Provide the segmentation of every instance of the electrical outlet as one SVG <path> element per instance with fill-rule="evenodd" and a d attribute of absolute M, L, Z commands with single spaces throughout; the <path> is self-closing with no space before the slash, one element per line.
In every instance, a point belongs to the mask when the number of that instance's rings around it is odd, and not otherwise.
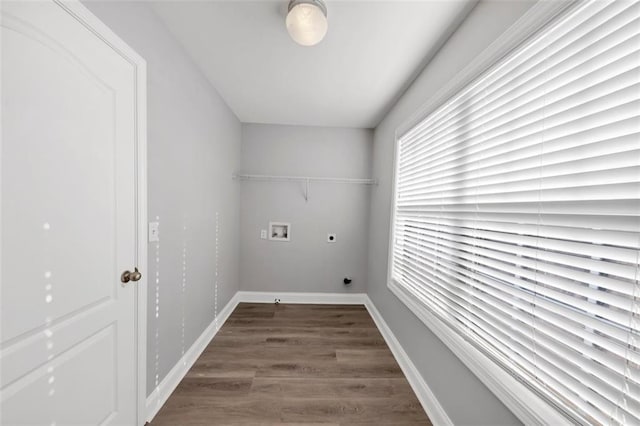
<path fill-rule="evenodd" d="M 336 234 L 334 233 L 329 233 L 327 236 L 327 242 L 330 243 L 335 243 L 336 241 Z"/>
<path fill-rule="evenodd" d="M 151 242 L 158 242 L 159 240 L 159 222 L 149 222 L 148 227 L 148 241 Z"/>
<path fill-rule="evenodd" d="M 263 230 L 265 229 L 261 230 L 260 234 L 260 238 L 264 240 L 267 239 L 267 230 Z"/>

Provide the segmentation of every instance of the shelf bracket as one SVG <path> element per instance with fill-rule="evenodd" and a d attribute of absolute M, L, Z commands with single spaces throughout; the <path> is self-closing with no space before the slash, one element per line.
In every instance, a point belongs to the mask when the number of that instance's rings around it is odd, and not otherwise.
<path fill-rule="evenodd" d="M 309 192 L 310 180 L 311 179 L 306 179 L 305 182 L 305 202 L 308 203 Z"/>

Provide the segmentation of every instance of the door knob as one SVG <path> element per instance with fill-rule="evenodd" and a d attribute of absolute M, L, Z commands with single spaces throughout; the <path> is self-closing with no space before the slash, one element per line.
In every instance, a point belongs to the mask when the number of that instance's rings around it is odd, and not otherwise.
<path fill-rule="evenodd" d="M 127 283 L 130 281 L 136 282 L 140 280 L 142 276 L 137 267 L 136 267 L 133 272 L 131 272 L 127 270 L 122 273 L 121 278 L 121 282 L 123 283 Z"/>

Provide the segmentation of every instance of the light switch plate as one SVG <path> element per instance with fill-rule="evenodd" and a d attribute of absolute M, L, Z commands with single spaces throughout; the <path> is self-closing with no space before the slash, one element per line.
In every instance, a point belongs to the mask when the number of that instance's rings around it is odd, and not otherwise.
<path fill-rule="evenodd" d="M 151 242 L 158 242 L 159 240 L 159 222 L 149 222 L 148 227 L 148 241 Z"/>
<path fill-rule="evenodd" d="M 260 237 L 262 239 L 267 239 L 267 230 L 263 230 L 265 229 L 261 230 Z"/>
<path fill-rule="evenodd" d="M 327 236 L 327 242 L 330 243 L 335 243 L 336 241 L 336 234 L 334 233 L 329 233 Z"/>

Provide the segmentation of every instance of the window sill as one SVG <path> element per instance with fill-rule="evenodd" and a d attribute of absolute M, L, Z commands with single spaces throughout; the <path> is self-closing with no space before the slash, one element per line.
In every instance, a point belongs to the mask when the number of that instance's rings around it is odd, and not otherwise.
<path fill-rule="evenodd" d="M 412 297 L 408 292 L 392 280 L 388 284 L 389 290 L 415 315 L 451 350 L 509 410 L 525 424 L 530 425 L 539 424 L 568 425 L 573 424 L 570 420 L 548 403 L 515 379 L 451 329 Z"/>

